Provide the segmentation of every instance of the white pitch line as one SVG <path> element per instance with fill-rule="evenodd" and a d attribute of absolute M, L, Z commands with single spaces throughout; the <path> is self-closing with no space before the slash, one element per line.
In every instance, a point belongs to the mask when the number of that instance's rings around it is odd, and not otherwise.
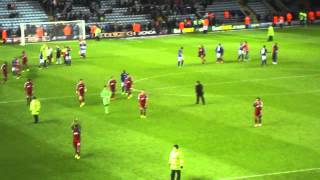
<path fill-rule="evenodd" d="M 204 85 L 215 85 L 230 84 L 246 82 L 254 82 L 259 81 L 274 80 L 287 79 L 296 78 L 300 78 L 309 77 L 320 76 L 320 74 L 313 74 L 311 75 L 305 75 L 287 76 L 277 77 L 267 78 L 249 79 L 245 80 L 231 81 L 222 82 L 214 83 L 208 83 Z M 170 86 L 157 88 L 151 89 L 154 90 L 171 89 L 173 89 L 177 88 L 193 86 L 194 85 L 184 85 L 180 86 Z"/>
<path fill-rule="evenodd" d="M 224 178 L 220 180 L 235 180 L 248 179 L 261 177 L 272 176 L 280 175 L 285 174 L 290 174 L 304 172 L 315 171 L 319 171 L 320 169 L 320 168 L 310 168 L 306 169 L 303 169 L 287 171 L 278 172 L 268 173 L 254 175 L 244 176 L 236 177 Z"/>

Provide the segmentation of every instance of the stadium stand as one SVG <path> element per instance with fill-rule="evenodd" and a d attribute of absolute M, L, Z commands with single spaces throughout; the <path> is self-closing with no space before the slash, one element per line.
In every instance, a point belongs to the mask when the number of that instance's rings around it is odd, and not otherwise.
<path fill-rule="evenodd" d="M 257 19 L 261 21 L 266 21 L 271 18 L 272 13 L 271 9 L 267 7 L 267 6 L 264 1 L 256 0 L 249 0 L 247 4 L 254 12 L 257 16 Z"/>
<path fill-rule="evenodd" d="M 207 6 L 206 11 L 207 13 L 211 12 L 215 14 L 215 17 L 218 22 L 225 23 L 234 23 L 242 21 L 245 13 L 243 12 L 239 3 L 237 0 L 229 0 L 231 1 L 225 0 L 217 0 L 212 3 L 212 4 Z M 224 12 L 225 10 L 229 11 L 231 16 L 230 18 L 226 19 L 224 17 Z"/>
<path fill-rule="evenodd" d="M 5 0 L 1 0 L 0 3 L 0 27 L 5 28 L 17 29 L 19 25 L 19 23 L 30 22 L 37 22 L 48 21 L 48 17 L 40 5 L 37 1 L 25 1 Z M 11 6 L 15 7 L 13 8 L 9 7 Z"/>

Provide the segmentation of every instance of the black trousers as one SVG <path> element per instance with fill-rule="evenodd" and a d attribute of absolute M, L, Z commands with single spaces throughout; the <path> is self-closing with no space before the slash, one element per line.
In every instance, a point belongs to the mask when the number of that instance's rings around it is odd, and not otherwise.
<path fill-rule="evenodd" d="M 35 123 L 38 123 L 39 121 L 39 115 L 33 115 Z"/>
<path fill-rule="evenodd" d="M 180 180 L 181 176 L 181 170 L 171 170 L 171 180 Z M 177 178 L 174 177 L 177 175 Z"/>
<path fill-rule="evenodd" d="M 205 100 L 203 94 L 197 94 L 196 97 L 196 104 L 199 104 L 200 99 L 203 105 L 204 103 L 205 105 Z"/>

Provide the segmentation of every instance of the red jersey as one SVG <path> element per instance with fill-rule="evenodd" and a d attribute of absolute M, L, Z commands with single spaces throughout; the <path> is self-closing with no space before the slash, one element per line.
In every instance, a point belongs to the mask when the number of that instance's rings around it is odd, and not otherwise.
<path fill-rule="evenodd" d="M 7 75 L 8 71 L 8 67 L 7 64 L 3 64 L 1 67 L 2 73 L 5 75 Z"/>
<path fill-rule="evenodd" d="M 262 106 L 263 108 L 263 102 L 261 101 L 255 101 L 253 105 L 255 109 L 255 115 L 257 116 L 261 116 Z"/>
<path fill-rule="evenodd" d="M 116 88 L 116 80 L 115 79 L 111 79 L 110 81 L 109 79 L 108 85 L 111 91 L 114 92 Z"/>
<path fill-rule="evenodd" d="M 81 132 L 80 134 L 80 128 L 73 128 L 73 142 L 76 143 L 80 143 L 80 136 Z"/>
<path fill-rule="evenodd" d="M 85 92 L 85 84 L 83 83 L 78 83 L 77 86 L 77 91 L 79 96 L 84 96 Z"/>
<path fill-rule="evenodd" d="M 198 55 L 199 57 L 204 56 L 205 56 L 205 49 L 202 47 L 201 46 L 198 50 Z"/>
<path fill-rule="evenodd" d="M 139 104 L 140 102 L 140 107 L 145 107 L 147 102 L 147 95 L 144 93 L 140 93 L 138 96 Z"/>
<path fill-rule="evenodd" d="M 132 78 L 129 76 L 127 76 L 125 80 L 125 83 L 127 88 L 131 88 L 131 87 L 133 83 Z"/>
<path fill-rule="evenodd" d="M 32 96 L 33 88 L 33 83 L 30 81 L 26 81 L 28 82 L 25 82 L 24 86 L 25 92 L 27 96 Z"/>
<path fill-rule="evenodd" d="M 23 65 L 27 65 L 28 59 L 26 54 L 24 52 L 22 55 L 22 63 Z"/>
<path fill-rule="evenodd" d="M 244 43 L 243 46 L 243 51 L 247 53 L 249 51 L 249 47 L 247 43 Z"/>
<path fill-rule="evenodd" d="M 311 10 L 308 14 L 308 15 L 309 20 L 313 20 L 311 21 L 315 20 L 315 13 L 312 11 Z"/>

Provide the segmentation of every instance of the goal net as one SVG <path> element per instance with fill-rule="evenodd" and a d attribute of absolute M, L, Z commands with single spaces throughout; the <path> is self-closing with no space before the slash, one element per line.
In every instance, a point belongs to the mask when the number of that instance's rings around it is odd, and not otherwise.
<path fill-rule="evenodd" d="M 85 39 L 86 35 L 85 30 L 85 21 L 81 20 L 77 20 L 75 21 L 67 21 L 45 22 L 40 22 L 24 23 L 20 23 L 21 37 L 20 44 L 23 45 L 30 43 L 39 42 L 46 42 L 51 41 L 64 40 Z"/>

